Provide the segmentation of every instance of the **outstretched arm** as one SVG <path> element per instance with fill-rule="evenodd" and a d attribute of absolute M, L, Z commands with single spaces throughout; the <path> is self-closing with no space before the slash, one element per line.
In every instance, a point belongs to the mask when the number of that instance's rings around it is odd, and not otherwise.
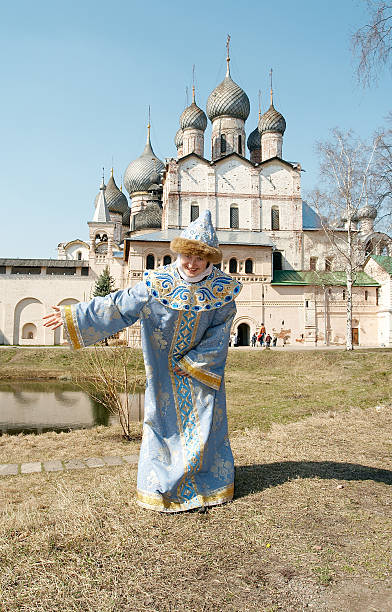
<path fill-rule="evenodd" d="M 54 307 L 54 312 L 46 316 L 44 325 L 54 330 L 61 325 L 64 325 L 64 331 L 67 338 L 73 348 L 78 349 L 95 343 L 114 334 L 136 322 L 139 317 L 140 311 L 150 298 L 144 283 L 138 283 L 135 287 L 115 292 L 104 297 L 95 297 L 89 302 L 82 302 L 77 304 Z"/>

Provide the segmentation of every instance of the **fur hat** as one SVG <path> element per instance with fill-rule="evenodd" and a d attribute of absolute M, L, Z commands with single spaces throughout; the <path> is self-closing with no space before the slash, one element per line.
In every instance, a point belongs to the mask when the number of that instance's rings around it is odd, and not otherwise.
<path fill-rule="evenodd" d="M 196 255 L 212 263 L 219 263 L 222 259 L 222 253 L 219 247 L 218 239 L 212 223 L 210 210 L 205 210 L 195 221 L 191 222 L 187 228 L 181 232 L 180 236 L 171 241 L 170 247 L 173 252 L 186 255 Z"/>

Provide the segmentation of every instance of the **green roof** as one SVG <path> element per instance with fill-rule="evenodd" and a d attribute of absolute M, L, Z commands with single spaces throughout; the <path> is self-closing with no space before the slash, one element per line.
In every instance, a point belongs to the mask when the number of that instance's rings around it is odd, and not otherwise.
<path fill-rule="evenodd" d="M 285 270 L 275 270 L 271 284 L 276 285 L 311 285 L 346 286 L 346 273 L 343 271 L 325 272 L 327 271 L 307 271 Z M 370 286 L 379 287 L 379 283 L 362 271 L 354 273 L 354 286 Z"/>
<path fill-rule="evenodd" d="M 392 275 L 392 257 L 386 256 L 374 255 L 370 256 L 387 272 Z"/>

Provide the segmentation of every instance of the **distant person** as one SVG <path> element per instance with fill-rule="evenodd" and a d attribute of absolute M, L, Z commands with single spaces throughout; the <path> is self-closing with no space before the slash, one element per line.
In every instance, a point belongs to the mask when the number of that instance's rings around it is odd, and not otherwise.
<path fill-rule="evenodd" d="M 251 346 L 254 347 L 256 346 L 256 343 L 257 337 L 255 333 L 252 335 L 251 342 Z"/>
<path fill-rule="evenodd" d="M 276 335 L 273 337 L 272 346 L 275 347 L 276 347 L 277 343 L 277 339 L 278 339 Z"/>
<path fill-rule="evenodd" d="M 272 339 L 270 335 L 271 334 L 267 334 L 267 336 L 265 338 L 265 343 L 267 348 L 270 348 L 271 341 Z"/>

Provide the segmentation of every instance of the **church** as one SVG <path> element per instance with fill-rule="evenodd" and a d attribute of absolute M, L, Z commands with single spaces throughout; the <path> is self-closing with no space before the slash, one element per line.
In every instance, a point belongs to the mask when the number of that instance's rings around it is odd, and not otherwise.
<path fill-rule="evenodd" d="M 113 170 L 106 186 L 103 180 L 91 211 L 88 240 L 76 239 L 59 243 L 57 260 L 0 259 L 0 345 L 56 345 L 65 342 L 61 330 L 52 331 L 41 326 L 41 318 L 54 305 L 70 304 L 91 299 L 96 279 L 107 265 L 118 289 L 133 285 L 141 280 L 144 269 L 151 269 L 171 263 L 170 241 L 204 210 L 210 209 L 223 254 L 221 269 L 235 276 L 244 286 L 236 302 L 238 310 L 233 329 L 241 345 L 249 345 L 251 337 L 263 324 L 270 335 L 277 338 L 277 345 L 317 346 L 344 345 L 346 337 L 346 279 L 342 264 L 332 248 L 317 214 L 301 197 L 301 163 L 284 160 L 283 142 L 287 121 L 275 107 L 271 81 L 270 106 L 264 113 L 259 112 L 258 125 L 246 137 L 245 124 L 251 110 L 248 95 L 231 77 L 228 51 L 226 77 L 209 95 L 205 112 L 197 104 L 194 86 L 191 103 L 181 114 L 175 140 L 177 157 L 160 160 L 153 151 L 148 124 L 146 145 L 140 156 L 129 164 L 124 175 L 124 184 L 130 199 L 116 185 Z M 392 238 L 373 229 L 377 212 L 372 206 L 365 206 L 358 211 L 355 231 L 367 257 L 363 269 L 356 273 L 353 291 L 353 343 L 360 346 L 392 346 Z M 208 121 L 212 124 L 211 142 L 206 144 L 204 136 Z M 127 331 L 128 341 L 137 338 L 138 326 Z"/>

